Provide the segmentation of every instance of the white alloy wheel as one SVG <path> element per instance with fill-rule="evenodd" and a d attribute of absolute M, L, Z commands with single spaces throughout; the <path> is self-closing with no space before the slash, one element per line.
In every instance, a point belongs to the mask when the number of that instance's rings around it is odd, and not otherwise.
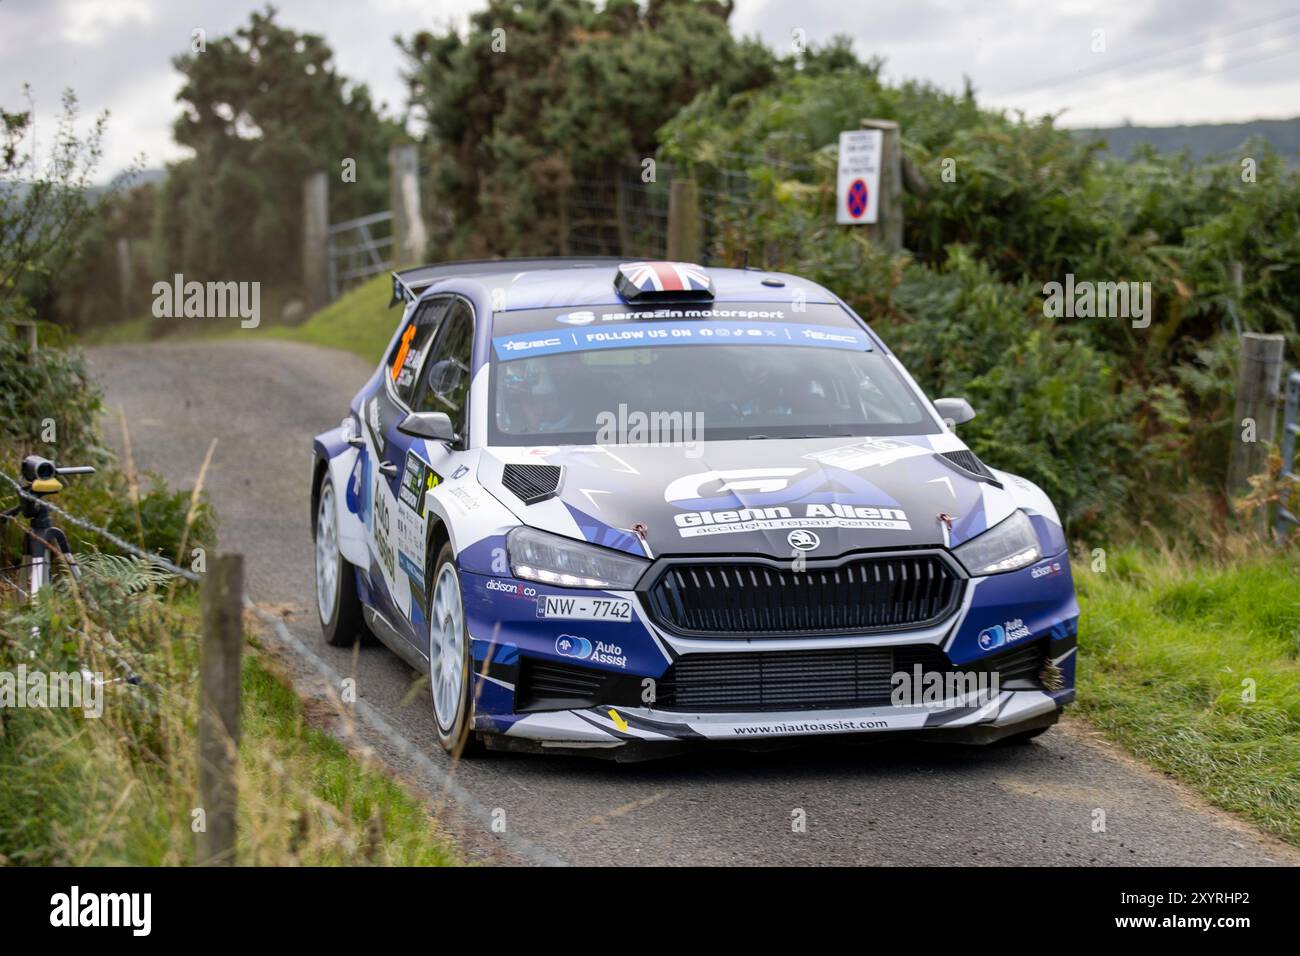
<path fill-rule="evenodd" d="M 315 561 L 318 607 L 322 624 L 327 626 L 333 619 L 336 607 L 339 579 L 339 563 L 337 525 L 334 495 L 332 483 L 327 481 L 323 486 L 320 496 L 317 519 L 315 550 Z"/>
<path fill-rule="evenodd" d="M 430 679 L 435 717 L 441 730 L 449 734 L 456 724 L 462 704 L 467 644 L 460 584 L 453 562 L 447 562 L 438 570 L 430 611 L 430 636 L 429 645 Z"/>

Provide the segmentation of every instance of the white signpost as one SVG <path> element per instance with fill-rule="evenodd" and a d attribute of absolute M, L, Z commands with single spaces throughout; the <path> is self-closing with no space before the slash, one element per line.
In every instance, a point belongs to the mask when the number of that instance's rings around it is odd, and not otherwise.
<path fill-rule="evenodd" d="M 875 224 L 878 220 L 878 213 L 883 132 L 877 129 L 840 132 L 839 141 L 837 203 L 836 222 L 840 224 Z"/>

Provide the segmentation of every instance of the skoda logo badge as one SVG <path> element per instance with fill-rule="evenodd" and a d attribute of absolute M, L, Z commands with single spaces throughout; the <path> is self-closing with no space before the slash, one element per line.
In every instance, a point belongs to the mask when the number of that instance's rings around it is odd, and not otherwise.
<path fill-rule="evenodd" d="M 796 550 L 804 552 L 816 549 L 820 544 L 820 538 L 815 532 L 799 529 L 790 532 L 787 538 L 789 545 Z"/>

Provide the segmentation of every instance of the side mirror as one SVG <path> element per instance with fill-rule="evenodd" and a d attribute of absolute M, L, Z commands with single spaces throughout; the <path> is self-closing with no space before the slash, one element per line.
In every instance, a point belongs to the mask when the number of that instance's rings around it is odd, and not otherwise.
<path fill-rule="evenodd" d="M 454 442 L 457 438 L 448 414 L 440 412 L 411 412 L 397 426 L 399 432 L 412 436 L 437 441 Z"/>
<path fill-rule="evenodd" d="M 934 407 L 950 429 L 973 420 L 976 414 L 969 402 L 964 398 L 941 398 L 934 401 Z"/>

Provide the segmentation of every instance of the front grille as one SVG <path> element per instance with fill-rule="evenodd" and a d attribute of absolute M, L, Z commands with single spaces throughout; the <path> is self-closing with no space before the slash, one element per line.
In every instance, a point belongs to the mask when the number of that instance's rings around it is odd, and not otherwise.
<path fill-rule="evenodd" d="M 516 710 L 579 708 L 593 706 L 598 702 L 605 673 L 595 670 L 530 658 L 522 660 L 516 691 Z"/>
<path fill-rule="evenodd" d="M 960 595 L 960 579 L 940 557 L 930 554 L 857 557 L 831 567 L 808 567 L 800 572 L 759 563 L 686 563 L 671 565 L 647 593 L 651 614 L 658 623 L 676 633 L 727 637 L 776 636 L 822 633 L 858 633 L 919 627 L 938 622 L 951 613 Z"/>
<path fill-rule="evenodd" d="M 640 704 L 643 678 L 631 675 L 608 672 L 566 663 L 524 656 L 520 660 L 515 692 L 515 710 L 520 712 L 579 709 L 605 704 L 636 706 Z"/>
<path fill-rule="evenodd" d="M 659 683 L 654 706 L 667 710 L 806 710 L 824 708 L 865 708 L 888 705 L 892 674 L 919 664 L 925 671 L 948 670 L 948 659 L 934 646 L 905 646 L 901 648 L 846 648 L 831 650 L 779 650 L 772 652 L 726 654 L 689 654 L 675 663 Z"/>
<path fill-rule="evenodd" d="M 800 651 L 692 654 L 679 658 L 657 684 L 655 708 L 693 712 L 773 710 L 800 710 L 889 706 L 893 690 L 893 674 L 903 672 L 914 676 L 917 665 L 923 674 L 959 672 L 968 675 L 997 672 L 1000 688 L 1013 678 L 1028 682 L 1041 665 L 1044 649 L 1041 641 L 968 666 L 954 667 L 936 646 L 922 645 Z"/>
<path fill-rule="evenodd" d="M 807 651 L 694 654 L 681 657 L 659 683 L 655 707 L 693 711 L 714 711 L 803 709 L 878 706 L 890 703 L 891 677 L 896 670 L 920 663 L 926 671 L 946 669 L 946 658 L 934 647 L 907 647 L 903 648 L 859 648 Z"/>
<path fill-rule="evenodd" d="M 966 675 L 998 672 L 1000 690 L 1042 688 L 1037 676 L 1046 658 L 1047 640 L 1041 639 L 957 668 L 935 645 L 690 654 L 680 657 L 654 684 L 653 710 L 699 712 L 734 712 L 776 710 L 803 710 L 889 706 L 894 674 L 902 672 L 914 677 L 918 665 L 923 674 L 956 672 Z M 644 677 L 598 671 L 589 667 L 521 656 L 515 694 L 515 711 L 524 712 L 582 709 L 601 706 L 639 707 L 646 705 Z"/>
<path fill-rule="evenodd" d="M 1020 689 L 1020 684 L 1026 682 L 1037 683 L 1039 674 L 1046 660 L 1046 640 L 1037 640 L 1001 652 L 989 658 L 966 666 L 968 670 L 997 670 L 1001 684 L 1014 681 L 1020 683 L 1009 689 Z"/>

